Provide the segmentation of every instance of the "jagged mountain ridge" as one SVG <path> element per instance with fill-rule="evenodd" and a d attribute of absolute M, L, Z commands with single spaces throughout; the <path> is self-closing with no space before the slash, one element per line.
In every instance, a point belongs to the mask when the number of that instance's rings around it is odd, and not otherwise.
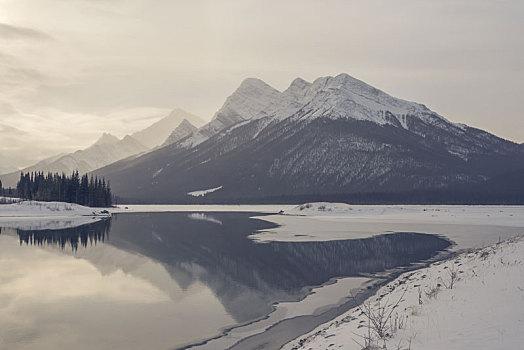
<path fill-rule="evenodd" d="M 64 153 L 47 158 L 33 165 L 20 170 L 10 172 L 1 176 L 1 179 L 5 187 L 15 187 L 21 171 L 26 172 L 55 172 L 68 174 L 77 169 L 81 173 L 89 172 L 112 163 L 116 161 L 143 153 L 149 151 L 150 147 L 141 143 L 138 139 L 139 138 L 153 147 L 158 147 L 172 131 L 180 128 L 179 132 L 185 131 L 185 136 L 195 130 L 189 128 L 186 116 L 200 125 L 204 122 L 198 117 L 180 109 L 173 109 L 168 115 L 144 129 L 133 134 L 134 136 L 127 135 L 121 140 L 109 133 L 104 133 L 96 142 L 86 149 L 67 154 Z"/>
<path fill-rule="evenodd" d="M 125 198 L 148 202 L 193 202 L 186 194 L 191 191 L 222 187 L 219 191 L 206 195 L 206 201 L 256 201 L 264 198 L 284 196 L 290 198 L 294 196 L 437 190 L 481 184 L 492 177 L 523 167 L 524 153 L 521 146 L 478 129 L 450 122 L 423 105 L 395 98 L 343 73 L 339 76 L 319 78 L 311 84 L 297 78 L 286 91 L 279 92 L 257 79 L 246 79 L 217 113 L 212 121 L 185 139 L 144 156 L 101 169 L 99 173 L 111 179 L 116 193 Z M 161 173 L 153 177 L 161 168 Z"/>
<path fill-rule="evenodd" d="M 433 112 L 423 105 L 394 98 L 383 92 L 365 83 L 346 74 L 341 74 L 335 77 L 321 77 L 310 83 L 300 78 L 295 79 L 286 91 L 280 92 L 259 79 L 251 78 L 245 79 L 234 93 L 227 99 L 222 107 L 214 116 L 212 122 L 203 127 L 192 137 L 181 144 L 182 147 L 191 147 L 197 145 L 216 133 L 239 123 L 266 117 L 270 117 L 281 120 L 296 114 L 301 114 L 303 118 L 310 118 L 327 117 L 335 119 L 348 117 L 359 120 L 367 120 L 382 124 L 392 124 L 406 128 L 406 116 L 411 115 L 438 124 L 450 124 L 444 118 Z"/>
<path fill-rule="evenodd" d="M 120 140 L 111 134 L 105 133 L 92 145 L 84 150 L 79 150 L 73 153 L 59 155 L 51 157 L 32 166 L 2 176 L 2 182 L 7 186 L 15 187 L 21 172 L 41 172 L 64 173 L 69 174 L 76 170 L 83 174 L 94 170 L 119 160 L 145 152 L 149 149 L 140 143 L 132 137 L 128 135 Z"/>

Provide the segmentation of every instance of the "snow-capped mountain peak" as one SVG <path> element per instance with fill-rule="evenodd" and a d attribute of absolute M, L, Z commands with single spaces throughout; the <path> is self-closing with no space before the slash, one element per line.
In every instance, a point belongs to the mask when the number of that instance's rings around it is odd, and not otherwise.
<path fill-rule="evenodd" d="M 285 91 L 280 92 L 259 79 L 251 78 L 245 79 L 233 94 L 227 98 L 224 104 L 216 113 L 212 121 L 179 144 L 180 147 L 186 148 L 196 146 L 216 134 L 235 125 L 263 118 L 268 118 L 263 124 L 268 125 L 271 120 L 283 120 L 290 117 L 297 119 L 309 120 L 319 118 L 326 118 L 337 119 L 341 118 L 368 121 L 381 125 L 391 125 L 409 130 L 409 119 L 417 118 L 426 124 L 434 125 L 443 128 L 452 128 L 456 126 L 423 105 L 396 98 L 362 81 L 344 73 L 336 76 L 329 76 L 317 78 L 313 83 L 308 82 L 301 78 L 296 78 Z"/>
<path fill-rule="evenodd" d="M 297 100 L 304 98 L 312 84 L 308 82 L 301 78 L 296 78 L 291 84 L 283 93 L 284 94 L 292 97 Z"/>
<path fill-rule="evenodd" d="M 256 118 L 266 114 L 275 100 L 279 100 L 281 93 L 261 80 L 253 78 L 248 78 L 244 80 L 233 94 L 227 98 L 223 106 L 214 116 L 212 120 L 218 120 L 222 123 L 227 126 L 231 125 L 240 121 Z"/>

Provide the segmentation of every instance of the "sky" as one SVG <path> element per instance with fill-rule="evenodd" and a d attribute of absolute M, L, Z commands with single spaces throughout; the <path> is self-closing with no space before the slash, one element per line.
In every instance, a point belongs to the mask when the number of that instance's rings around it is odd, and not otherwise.
<path fill-rule="evenodd" d="M 318 77 L 347 73 L 394 96 L 424 104 L 453 122 L 466 123 L 519 143 L 524 142 L 524 118 L 521 105 L 524 100 L 524 2 L 517 0 L 367 0 L 363 1 L 341 0 L 153 0 L 0 0 L 0 166 L 22 167 L 48 156 L 87 147 L 106 131 L 120 137 L 146 127 L 175 108 L 180 108 L 209 120 L 245 77 L 257 77 L 282 91 L 298 76 L 310 81 Z"/>

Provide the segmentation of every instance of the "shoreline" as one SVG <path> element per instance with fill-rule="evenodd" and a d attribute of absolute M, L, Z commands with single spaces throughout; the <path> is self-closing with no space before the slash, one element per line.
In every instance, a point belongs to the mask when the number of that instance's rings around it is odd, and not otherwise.
<path fill-rule="evenodd" d="M 335 307 L 326 306 L 327 309 L 317 314 L 306 315 L 289 318 L 284 319 L 272 325 L 262 332 L 242 339 L 227 349 L 231 350 L 254 349 L 264 350 L 279 349 L 319 327 L 329 322 L 355 307 L 374 295 L 384 286 L 390 283 L 403 274 L 415 271 L 430 266 L 432 263 L 447 260 L 456 254 L 448 249 L 437 252 L 435 256 L 427 260 L 413 263 L 408 266 L 400 267 L 368 276 L 369 280 L 358 288 L 354 290 L 349 291 L 350 295 L 343 296 Z M 313 289 L 322 288 L 331 283 L 335 283 L 343 278 L 335 278 L 333 282 L 329 282 Z M 292 329 L 295 335 L 288 335 Z M 297 328 L 302 330 L 297 332 Z"/>
<path fill-rule="evenodd" d="M 485 296 L 485 289 L 497 289 L 496 283 L 486 284 L 481 280 L 479 284 L 477 279 L 488 279 L 503 269 L 512 270 L 510 276 L 519 278 L 524 270 L 522 255 L 524 248 L 524 233 L 513 238 L 499 242 L 481 249 L 471 249 L 412 271 L 402 273 L 376 290 L 374 294 L 352 309 L 289 342 L 280 348 L 284 350 L 317 349 L 325 349 L 331 346 L 351 350 L 360 350 L 364 338 L 369 329 L 365 327 L 367 321 L 366 306 L 389 308 L 397 310 L 390 319 L 395 321 L 397 328 L 387 328 L 389 334 L 384 339 L 375 334 L 370 345 L 382 346 L 385 342 L 391 347 L 404 345 L 406 349 L 410 348 L 437 349 L 441 348 L 460 349 L 470 342 L 479 341 L 474 337 L 461 337 L 464 333 L 476 331 L 476 335 L 489 330 L 481 329 L 460 329 L 461 326 L 472 324 L 478 327 L 473 316 L 453 314 L 452 308 L 458 307 L 461 312 L 470 311 L 480 304 L 493 300 L 495 295 Z M 453 323 L 457 334 L 453 334 L 448 330 L 444 339 L 433 334 L 431 327 L 449 328 L 444 321 Z M 514 331 L 509 338 L 491 339 L 491 342 L 501 341 L 505 344 L 522 344 L 522 336 Z M 495 316 L 505 317 L 517 324 L 524 322 L 518 314 L 499 313 Z M 524 290 L 516 284 L 512 283 L 518 287 L 510 292 L 520 294 L 511 301 L 516 302 L 524 299 Z M 503 328 L 508 326 L 504 324 L 491 324 L 488 328 Z M 484 349 L 500 348 L 487 345 L 483 347 L 478 345 L 473 348 Z M 468 293 L 468 284 L 474 284 L 469 289 L 475 290 L 478 294 Z M 490 280 L 498 281 L 501 276 L 496 276 Z M 458 338 L 462 345 L 453 344 Z M 437 310 L 441 313 L 435 318 L 434 314 Z M 398 327 L 398 322 L 403 322 L 402 327 Z M 484 290 L 476 286 L 484 285 Z M 519 304 L 512 303 L 513 307 Z M 516 255 L 512 250 L 517 250 Z"/>
<path fill-rule="evenodd" d="M 269 350 L 279 348 L 322 324 L 331 320 L 342 314 L 355 305 L 352 295 L 347 293 L 354 294 L 358 300 L 363 300 L 371 295 L 377 290 L 400 275 L 409 271 L 414 271 L 427 266 L 436 261 L 440 261 L 456 254 L 449 249 L 455 244 L 445 237 L 440 237 L 447 240 L 450 244 L 446 249 L 436 251 L 434 256 L 428 259 L 414 262 L 408 265 L 402 266 L 371 274 L 362 274 L 358 277 L 339 277 L 333 278 L 321 285 L 307 288 L 304 296 L 296 300 L 275 304 L 272 311 L 264 317 L 249 322 L 224 329 L 221 335 L 183 346 L 176 349 L 193 349 L 197 350 L 218 349 L 265 349 Z M 291 304 L 299 308 L 301 302 L 306 301 L 308 297 L 325 292 L 324 288 L 336 285 L 341 281 L 363 279 L 362 283 L 351 288 L 344 288 L 338 291 L 337 299 L 332 299 L 331 303 L 320 305 L 311 312 L 291 317 L 287 316 L 269 323 L 283 304 Z"/>

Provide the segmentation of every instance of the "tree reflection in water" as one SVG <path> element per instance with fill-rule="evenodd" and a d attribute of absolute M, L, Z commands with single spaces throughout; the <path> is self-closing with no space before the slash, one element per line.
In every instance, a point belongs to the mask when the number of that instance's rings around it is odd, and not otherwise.
<path fill-rule="evenodd" d="M 96 222 L 76 227 L 59 229 L 29 230 L 18 229 L 16 230 L 19 237 L 20 245 L 24 244 L 29 245 L 43 246 L 44 245 L 57 246 L 64 250 L 69 245 L 73 251 L 77 251 L 79 246 L 85 248 L 89 245 L 95 245 L 99 242 L 103 242 L 108 238 L 111 227 L 111 219 L 105 219 Z"/>

